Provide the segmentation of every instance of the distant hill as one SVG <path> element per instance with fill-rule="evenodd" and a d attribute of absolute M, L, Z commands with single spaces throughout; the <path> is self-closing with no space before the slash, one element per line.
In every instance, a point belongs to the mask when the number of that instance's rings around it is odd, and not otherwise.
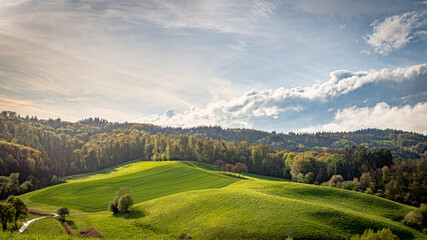
<path fill-rule="evenodd" d="M 166 133 L 176 135 L 183 135 L 194 136 L 198 138 L 209 138 L 228 141 L 245 141 L 251 144 L 261 144 L 269 146 L 278 150 L 285 150 L 301 152 L 311 150 L 322 151 L 326 148 L 342 148 L 360 145 L 370 148 L 384 147 L 390 149 L 394 158 L 399 160 L 414 159 L 419 157 L 427 152 L 427 136 L 419 133 L 388 129 L 383 130 L 379 129 L 364 129 L 348 132 L 288 133 L 267 132 L 253 129 L 224 129 L 219 126 L 200 126 L 191 128 L 171 127 L 163 127 L 151 124 L 139 123 L 126 123 L 110 122 L 101 118 L 90 118 L 81 120 L 76 123 L 65 121 L 58 119 L 38 120 L 37 117 L 31 117 L 19 118 L 27 123 L 42 125 L 58 134 L 64 134 L 78 137 L 81 140 L 87 142 L 90 136 L 96 134 L 110 132 L 116 130 L 136 129 L 154 135 L 158 133 Z M 17 119 L 19 115 L 13 112 L 2 111 L 2 117 L 11 116 Z"/>

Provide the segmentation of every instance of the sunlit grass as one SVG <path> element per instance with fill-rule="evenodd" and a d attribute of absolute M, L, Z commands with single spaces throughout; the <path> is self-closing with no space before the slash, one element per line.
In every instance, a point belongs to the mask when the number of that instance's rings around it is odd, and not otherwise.
<path fill-rule="evenodd" d="M 137 203 L 167 195 L 192 190 L 218 188 L 226 186 L 240 180 L 196 169 L 176 162 L 139 162 L 121 167 L 115 171 L 104 174 L 106 175 L 97 174 L 80 178 L 71 182 L 44 189 L 35 193 L 30 193 L 29 199 L 31 202 L 48 205 L 63 206 L 83 211 L 93 211 L 106 210 L 109 202 L 113 199 L 116 191 L 122 187 L 131 187 L 133 192 L 133 198 L 135 203 Z M 45 209 L 54 210 L 41 205 L 40 208 Z"/>
<path fill-rule="evenodd" d="M 116 171 L 111 169 L 103 173 L 81 175 L 73 182 L 41 190 L 31 194 L 30 200 L 43 200 L 43 204 L 67 204 L 73 208 L 88 211 L 106 208 L 108 202 L 119 187 L 126 186 L 132 187 L 137 204 L 133 207 L 131 212 L 120 216 L 113 215 L 109 212 L 92 213 L 67 217 L 67 222 L 76 233 L 93 226 L 107 239 L 175 239 L 183 233 L 196 239 L 283 239 L 290 235 L 296 239 L 344 239 L 363 232 L 369 228 L 376 230 L 386 227 L 403 239 L 426 239 L 424 235 L 400 223 L 403 216 L 415 208 L 374 196 L 347 190 L 289 182 L 280 182 L 281 179 L 265 177 L 253 174 L 246 174 L 240 178 L 219 174 L 213 165 L 185 161 L 181 163 L 177 162 L 137 162 L 122 166 Z M 33 229 L 41 228 L 38 233 L 46 233 L 43 224 L 33 225 Z"/>

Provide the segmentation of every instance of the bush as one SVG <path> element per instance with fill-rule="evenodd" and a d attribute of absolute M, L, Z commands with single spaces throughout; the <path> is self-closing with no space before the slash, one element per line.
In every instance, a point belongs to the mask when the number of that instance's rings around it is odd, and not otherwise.
<path fill-rule="evenodd" d="M 117 197 L 115 197 L 112 202 L 111 200 L 108 206 L 108 210 L 114 213 L 118 213 L 119 212 L 118 208 L 118 204 L 119 198 Z"/>
<path fill-rule="evenodd" d="M 333 175 L 329 181 L 328 182 L 329 187 L 336 187 L 338 183 L 342 183 L 344 180 L 342 176 L 340 175 Z"/>
<path fill-rule="evenodd" d="M 422 213 L 421 212 L 411 211 L 409 213 L 404 216 L 404 218 L 403 223 L 406 225 L 416 229 L 421 229 L 424 217 Z"/>
<path fill-rule="evenodd" d="M 341 186 L 343 189 L 352 190 L 355 188 L 355 183 L 352 181 L 344 181 Z"/>
<path fill-rule="evenodd" d="M 127 188 L 121 188 L 117 191 L 116 196 L 109 204 L 107 209 L 115 214 L 121 212 L 127 212 L 129 209 L 133 204 L 132 192 L 131 188 L 125 187 Z"/>
<path fill-rule="evenodd" d="M 364 193 L 369 194 L 373 194 L 373 191 L 369 186 Z"/>
<path fill-rule="evenodd" d="M 118 210 L 121 212 L 127 212 L 129 208 L 133 205 L 133 200 L 131 195 L 130 194 L 126 194 L 120 198 L 118 202 Z"/>
<path fill-rule="evenodd" d="M 351 238 L 351 240 L 399 240 L 398 236 L 394 235 L 389 229 L 383 228 L 385 229 L 380 230 L 375 233 L 374 230 L 370 229 L 366 230 L 365 231 L 362 235 L 356 235 Z"/>

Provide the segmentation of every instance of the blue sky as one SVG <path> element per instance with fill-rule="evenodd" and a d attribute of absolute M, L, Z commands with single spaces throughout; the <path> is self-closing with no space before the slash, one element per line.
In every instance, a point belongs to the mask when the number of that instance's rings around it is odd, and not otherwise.
<path fill-rule="evenodd" d="M 2 0 L 0 7 L 0 109 L 11 110 L 26 115 L 75 121 L 96 115 L 112 121 L 147 122 L 165 126 L 177 126 L 220 125 L 224 127 L 241 127 L 280 132 L 297 131 L 309 132 L 322 131 L 346 131 L 369 127 L 398 129 L 427 133 L 427 1 L 402 1 L 398 0 L 360 1 L 333 0 L 327 1 L 306 0 L 284 1 L 250 0 L 240 1 L 83 1 Z"/>

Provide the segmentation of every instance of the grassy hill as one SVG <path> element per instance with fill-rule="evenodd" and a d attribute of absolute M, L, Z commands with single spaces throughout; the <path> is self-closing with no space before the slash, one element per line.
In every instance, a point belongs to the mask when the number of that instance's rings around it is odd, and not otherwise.
<path fill-rule="evenodd" d="M 66 217 L 75 232 L 93 226 L 108 238 L 156 238 L 175 239 L 183 233 L 196 239 L 237 239 L 241 238 L 258 239 L 283 239 L 287 236 L 291 236 L 295 239 L 345 239 L 362 232 L 368 228 L 376 229 L 389 228 L 402 239 L 426 239 L 426 236 L 400 223 L 403 216 L 415 208 L 370 195 L 346 190 L 296 183 L 258 179 L 254 174 L 243 179 L 230 176 L 225 176 L 210 172 L 215 169 L 210 165 L 187 162 L 135 162 L 130 164 L 100 172 L 72 177 L 67 183 L 24 195 L 29 203 L 48 208 L 50 204 L 58 206 L 62 205 L 83 211 L 104 210 L 117 189 L 123 186 L 131 186 L 136 204 L 131 211 L 123 216 L 115 216 L 108 212 L 100 212 Z M 28 227 L 28 233 L 50 234 L 49 230 L 43 230 L 42 223 Z"/>
<path fill-rule="evenodd" d="M 132 188 L 134 201 L 137 203 L 176 193 L 192 190 L 220 188 L 240 180 L 205 171 L 201 171 L 178 162 L 170 162 L 137 162 L 110 170 L 108 174 L 104 169 L 104 174 L 100 173 L 75 177 L 67 183 L 58 185 L 33 194 L 29 199 L 33 202 L 58 206 L 64 206 L 83 211 L 93 211 L 106 210 L 108 204 L 114 197 L 117 190 L 124 186 Z"/>

